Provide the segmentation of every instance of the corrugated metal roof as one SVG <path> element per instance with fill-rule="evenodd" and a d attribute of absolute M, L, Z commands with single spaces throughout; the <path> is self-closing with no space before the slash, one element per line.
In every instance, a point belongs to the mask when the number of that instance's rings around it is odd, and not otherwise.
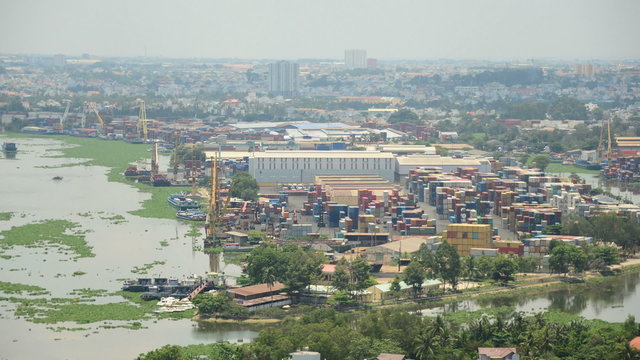
<path fill-rule="evenodd" d="M 394 158 L 393 154 L 389 153 L 362 151 L 269 151 L 265 152 L 257 152 L 253 154 L 253 158 L 373 158 L 392 159 Z"/>

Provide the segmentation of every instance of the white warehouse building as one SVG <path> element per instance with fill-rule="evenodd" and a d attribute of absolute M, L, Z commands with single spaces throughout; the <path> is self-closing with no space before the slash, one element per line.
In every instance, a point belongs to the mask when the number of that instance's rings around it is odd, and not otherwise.
<path fill-rule="evenodd" d="M 249 173 L 260 183 L 312 183 L 316 175 L 365 174 L 374 174 L 390 181 L 394 180 L 396 165 L 394 154 L 368 151 L 269 151 L 267 152 L 256 152 L 249 160 Z"/>

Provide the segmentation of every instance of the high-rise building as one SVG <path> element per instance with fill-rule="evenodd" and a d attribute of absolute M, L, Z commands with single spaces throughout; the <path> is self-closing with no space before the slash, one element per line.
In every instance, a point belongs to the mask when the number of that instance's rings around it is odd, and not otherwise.
<path fill-rule="evenodd" d="M 593 65 L 594 64 L 576 64 L 575 67 L 575 71 L 576 75 L 583 77 L 594 77 L 595 73 L 595 69 Z"/>
<path fill-rule="evenodd" d="M 297 93 L 298 87 L 298 78 L 299 68 L 298 64 L 286 61 L 277 61 L 279 62 L 269 64 L 269 92 L 274 95 L 293 96 Z"/>
<path fill-rule="evenodd" d="M 356 49 L 345 50 L 345 63 L 346 67 L 351 69 L 362 68 L 367 68 L 367 63 L 366 50 Z"/>

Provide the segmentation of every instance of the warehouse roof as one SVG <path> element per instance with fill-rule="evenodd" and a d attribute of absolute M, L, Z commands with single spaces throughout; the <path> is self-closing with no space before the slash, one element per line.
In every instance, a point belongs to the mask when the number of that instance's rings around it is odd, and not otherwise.
<path fill-rule="evenodd" d="M 484 164 L 488 164 L 488 160 L 484 159 L 466 158 L 458 158 L 435 156 L 410 155 L 408 156 L 396 157 L 400 166 L 421 166 L 425 165 L 432 166 L 480 166 Z"/>
<path fill-rule="evenodd" d="M 375 247 L 380 248 L 384 248 L 392 251 L 399 252 L 402 246 L 402 252 L 412 253 L 418 251 L 423 243 L 428 243 L 433 236 L 417 236 L 412 236 L 394 237 L 394 239 L 401 238 L 398 240 L 392 241 Z"/>
<path fill-rule="evenodd" d="M 387 153 L 368 151 L 268 151 L 264 152 L 257 152 L 253 154 L 253 158 L 376 158 L 393 159 L 394 157 L 392 153 Z"/>

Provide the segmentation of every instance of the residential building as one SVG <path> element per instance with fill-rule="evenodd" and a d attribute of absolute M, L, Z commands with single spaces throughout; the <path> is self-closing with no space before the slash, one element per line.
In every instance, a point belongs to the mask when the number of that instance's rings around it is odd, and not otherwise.
<path fill-rule="evenodd" d="M 345 64 L 347 68 L 354 69 L 363 68 L 367 68 L 367 61 L 366 50 L 358 49 L 350 49 L 345 51 Z"/>
<path fill-rule="evenodd" d="M 298 64 L 286 61 L 280 61 L 278 62 L 269 64 L 269 74 L 268 78 L 269 84 L 269 91 L 272 95 L 293 96 L 298 92 L 298 80 L 299 68 Z"/>
<path fill-rule="evenodd" d="M 234 299 L 238 305 L 245 307 L 247 310 L 252 311 L 263 308 L 277 307 L 291 304 L 291 301 L 289 297 L 279 293 L 285 288 L 284 284 L 277 282 L 270 284 L 260 284 L 232 289 L 228 290 L 228 292 L 234 295 Z"/>
<path fill-rule="evenodd" d="M 382 353 L 378 355 L 375 360 L 405 360 L 406 358 L 406 356 L 401 354 L 394 354 L 386 353 Z"/>
<path fill-rule="evenodd" d="M 477 349 L 479 354 L 478 356 L 478 360 L 519 360 L 520 356 L 517 353 L 516 348 L 497 348 L 499 347 L 491 348 L 485 348 L 481 347 Z"/>

